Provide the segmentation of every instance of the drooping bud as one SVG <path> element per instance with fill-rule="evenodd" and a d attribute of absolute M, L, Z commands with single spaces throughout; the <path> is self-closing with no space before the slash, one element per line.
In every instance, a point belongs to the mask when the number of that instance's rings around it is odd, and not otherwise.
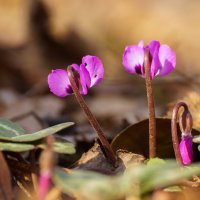
<path fill-rule="evenodd" d="M 179 149 L 181 156 L 183 165 L 187 165 L 193 162 L 193 150 L 192 133 L 191 135 L 192 127 L 193 123 L 192 116 L 189 111 L 190 110 L 184 110 L 184 111 L 180 117 L 179 121 L 179 125 L 182 133 L 181 137 L 181 141 L 179 145 Z"/>
<path fill-rule="evenodd" d="M 187 135 L 182 134 L 181 143 L 180 141 L 179 148 L 183 164 L 186 165 L 187 165 L 193 162 L 193 150 L 192 145 L 193 147 L 192 138 L 191 134 L 187 134 Z"/>
<path fill-rule="evenodd" d="M 192 132 L 193 121 L 192 116 L 186 103 L 184 102 L 178 102 L 173 108 L 171 125 L 172 137 L 174 151 L 177 162 L 180 166 L 187 165 L 193 162 L 193 145 L 192 136 L 191 132 Z M 178 114 L 179 110 L 182 106 L 184 109 L 183 113 L 180 115 L 179 122 L 180 129 L 182 134 L 181 135 L 181 142 L 179 143 L 177 132 L 177 124 Z"/>

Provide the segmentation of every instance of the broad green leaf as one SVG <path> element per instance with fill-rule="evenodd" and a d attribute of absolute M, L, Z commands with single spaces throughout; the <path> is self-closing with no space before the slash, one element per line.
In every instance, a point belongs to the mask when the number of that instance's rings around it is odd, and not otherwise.
<path fill-rule="evenodd" d="M 55 133 L 61 130 L 73 125 L 75 123 L 71 122 L 68 122 L 60 124 L 44 129 L 37 132 L 28 134 L 24 134 L 6 137 L 7 136 L 1 136 L 0 134 L 0 139 L 9 141 L 18 142 L 32 142 L 38 140 L 39 140 Z"/>
<path fill-rule="evenodd" d="M 6 119 L 0 119 L 0 137 L 4 137 L 6 138 L 13 137 L 21 135 L 25 133 L 25 130 L 18 125 Z"/>
<path fill-rule="evenodd" d="M 62 154 L 74 154 L 76 152 L 74 144 L 71 143 L 63 139 L 56 139 L 56 141 L 54 143 L 54 147 L 53 147 L 55 152 Z M 40 148 L 45 149 L 46 147 L 46 146 L 43 142 L 42 144 L 38 144 L 37 147 Z"/>
<path fill-rule="evenodd" d="M 18 152 L 22 152 L 31 150 L 35 148 L 35 146 L 31 144 L 14 143 L 3 142 L 0 142 L 0 151 L 5 151 Z"/>
<path fill-rule="evenodd" d="M 128 168 L 123 175 L 108 176 L 93 172 L 77 170 L 69 174 L 62 169 L 56 168 L 54 172 L 53 179 L 54 183 L 64 192 L 70 195 L 80 199 L 86 200 L 104 200 L 125 199 L 125 197 L 138 197 L 139 195 L 143 196 L 156 189 L 169 187 L 195 175 L 200 175 L 200 164 L 195 164 L 181 170 L 175 161 L 166 161 L 165 163 L 148 165 L 141 165 L 133 166 Z"/>
<path fill-rule="evenodd" d="M 47 146 L 43 143 L 35 144 L 16 143 L 4 142 L 0 142 L 0 151 L 4 151 L 19 152 L 27 151 L 31 150 L 35 148 L 40 148 L 45 149 L 46 147 Z M 55 143 L 54 144 L 54 151 L 58 153 L 65 154 L 74 154 L 76 152 L 75 147 L 73 144 L 65 140 L 61 139 L 56 139 Z M 43 142 L 42 140 L 39 142 Z"/>
<path fill-rule="evenodd" d="M 71 174 L 66 173 L 63 169 L 56 168 L 54 172 L 53 179 L 54 183 L 60 188 L 62 189 L 62 191 L 70 195 L 83 200 L 121 200 L 124 195 L 120 188 L 120 183 L 117 178 L 104 175 L 97 173 L 86 171 L 77 170 Z"/>
<path fill-rule="evenodd" d="M 197 175 L 200 174 L 200 165 L 193 165 L 192 164 L 190 168 L 185 168 L 181 170 L 176 163 L 176 162 L 171 161 L 167 161 L 166 163 L 158 165 L 152 165 L 140 167 L 134 169 L 128 173 L 127 171 L 128 178 L 132 177 L 132 179 L 137 179 L 140 185 L 140 189 L 141 195 L 143 195 L 154 190 L 155 189 L 169 186 L 177 183 L 187 178 L 189 178 L 193 176 L 193 175 Z"/>

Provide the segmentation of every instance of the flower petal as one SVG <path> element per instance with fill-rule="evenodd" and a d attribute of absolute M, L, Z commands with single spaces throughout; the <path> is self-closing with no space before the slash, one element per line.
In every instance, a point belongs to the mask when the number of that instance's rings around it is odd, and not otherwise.
<path fill-rule="evenodd" d="M 79 65 L 75 64 L 71 64 L 72 68 L 78 72 L 79 73 L 80 72 L 80 68 Z"/>
<path fill-rule="evenodd" d="M 151 40 L 147 46 L 149 48 L 151 56 L 152 55 L 153 56 L 157 50 L 160 46 L 160 45 L 159 41 L 153 40 L 152 41 Z"/>
<path fill-rule="evenodd" d="M 151 78 L 153 79 L 157 74 L 159 70 L 160 66 L 160 64 L 158 54 L 160 46 L 160 43 L 158 41 L 152 40 L 147 46 L 148 49 L 149 47 L 150 54 L 152 59 L 151 62 Z"/>
<path fill-rule="evenodd" d="M 52 71 L 48 76 L 48 84 L 51 92 L 57 96 L 62 97 L 64 97 L 72 93 L 72 91 L 66 71 L 61 69 L 55 69 L 57 70 L 52 70 Z"/>
<path fill-rule="evenodd" d="M 98 57 L 89 55 L 88 55 L 82 58 L 82 64 L 84 65 L 88 72 L 90 77 L 91 83 L 90 81 L 90 86 L 88 87 L 91 87 L 98 84 L 103 78 L 104 74 L 104 70 L 103 65 L 101 61 Z"/>
<path fill-rule="evenodd" d="M 80 67 L 80 82 L 82 87 L 80 93 L 84 95 L 86 95 L 88 92 L 88 88 L 90 87 L 91 83 L 90 75 L 88 71 L 85 66 L 86 65 L 81 64 Z"/>
<path fill-rule="evenodd" d="M 46 194 L 47 195 L 49 188 L 51 185 L 51 176 L 47 174 L 46 176 L 46 174 L 42 175 L 44 174 L 40 175 L 39 180 L 38 195 L 39 200 L 41 200 L 45 199 Z"/>
<path fill-rule="evenodd" d="M 169 46 L 165 45 L 161 45 L 159 51 L 159 59 L 161 67 L 159 71 L 159 75 L 162 76 L 164 76 L 168 74 L 173 71 L 176 65 L 176 55 L 175 53 Z"/>
<path fill-rule="evenodd" d="M 193 155 L 192 140 L 192 136 L 190 135 L 186 135 L 188 136 L 182 136 L 181 143 L 180 141 L 179 148 L 182 159 L 183 164 L 187 165 L 188 164 L 192 163 L 193 159 Z"/>
<path fill-rule="evenodd" d="M 142 69 L 144 61 L 144 49 L 140 47 L 137 45 L 131 45 L 133 46 L 128 46 L 126 47 L 123 55 L 123 59 L 122 64 L 123 64 L 125 68 L 129 73 L 136 74 L 144 75 Z"/>
<path fill-rule="evenodd" d="M 141 40 L 138 44 L 138 45 L 140 48 L 144 48 L 144 41 Z"/>

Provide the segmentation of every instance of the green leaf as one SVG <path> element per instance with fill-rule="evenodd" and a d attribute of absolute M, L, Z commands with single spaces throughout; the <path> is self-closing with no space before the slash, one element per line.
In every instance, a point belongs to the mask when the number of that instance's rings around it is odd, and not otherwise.
<path fill-rule="evenodd" d="M 178 186 L 170 186 L 172 187 L 168 187 L 163 190 L 166 192 L 180 192 L 184 190 L 180 187 Z"/>
<path fill-rule="evenodd" d="M 54 147 L 53 147 L 55 152 L 62 154 L 74 154 L 76 152 L 74 144 L 71 143 L 63 139 L 56 139 L 56 141 L 54 143 Z M 40 148 L 45 149 L 46 147 L 46 146 L 43 142 L 42 144 L 38 144 L 37 147 Z"/>
<path fill-rule="evenodd" d="M 25 130 L 18 125 L 6 119 L 0 119 L 0 137 L 4 137 L 6 138 L 13 137 L 21 135 L 25 133 Z"/>
<path fill-rule="evenodd" d="M 146 162 L 144 162 L 148 165 L 158 165 L 166 163 L 165 162 L 165 160 L 158 158 L 154 158 L 146 160 Z"/>
<path fill-rule="evenodd" d="M 44 149 L 46 148 L 46 144 L 42 143 L 36 144 L 38 143 L 34 144 L 16 143 L 4 142 L 0 142 L 0 151 L 5 151 L 18 152 L 22 152 L 31 150 L 35 148 L 40 148 Z M 56 139 L 55 143 L 54 144 L 54 151 L 58 153 L 65 154 L 74 154 L 76 152 L 75 147 L 73 144 L 65 140 L 61 139 Z M 42 140 L 39 142 L 43 142 Z"/>
<path fill-rule="evenodd" d="M 55 133 L 61 130 L 73 125 L 75 123 L 71 122 L 68 122 L 60 124 L 44 129 L 34 133 L 26 134 L 21 134 L 16 136 L 6 135 L 0 135 L 0 139 L 9 141 L 18 142 L 32 142 L 38 140 L 39 140 Z"/>
<path fill-rule="evenodd" d="M 200 175 L 200 164 L 195 164 L 181 170 L 175 161 L 166 161 L 165 163 L 159 164 L 145 165 L 141 165 L 133 166 L 127 169 L 123 175 L 109 176 L 104 175 L 97 173 L 86 171 L 77 170 L 69 174 L 62 169 L 56 168 L 53 175 L 53 180 L 56 185 L 64 192 L 68 194 L 77 198 L 78 197 L 81 199 L 87 200 L 120 199 L 125 199 L 124 197 L 132 196 L 137 197 L 140 195 L 143 196 L 156 189 L 161 188 L 165 188 L 176 184 L 188 178 L 190 178 L 194 175 Z M 167 188 L 172 191 L 173 188 Z M 175 188 L 177 192 L 177 188 Z"/>
<path fill-rule="evenodd" d="M 157 165 L 153 165 L 145 166 L 142 170 L 142 168 L 136 173 L 138 173 L 138 177 L 140 184 L 141 188 L 140 189 L 141 194 L 143 195 L 158 188 L 170 186 L 171 185 L 181 181 L 194 175 L 200 174 L 200 165 L 192 165 L 190 168 L 180 169 L 176 162 L 169 161 L 164 164 Z"/>
<path fill-rule="evenodd" d="M 18 143 L 14 143 L 0 142 L 0 151 L 5 151 L 18 152 L 22 152 L 31 150 L 35 148 L 35 146 L 31 144 L 24 144 Z"/>
<path fill-rule="evenodd" d="M 62 189 L 62 191 L 74 197 L 84 200 L 114 200 L 123 199 L 124 194 L 122 192 L 120 188 L 120 182 L 116 179 L 118 178 L 108 176 L 93 172 L 78 170 L 74 172 L 71 174 L 66 173 L 63 169 L 56 168 L 53 175 L 53 180 L 54 182 L 58 187 Z"/>

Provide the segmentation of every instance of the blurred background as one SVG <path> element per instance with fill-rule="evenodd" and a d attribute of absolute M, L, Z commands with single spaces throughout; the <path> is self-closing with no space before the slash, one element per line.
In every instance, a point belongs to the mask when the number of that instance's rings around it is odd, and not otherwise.
<path fill-rule="evenodd" d="M 88 104 L 108 134 L 115 134 L 128 125 L 136 122 L 147 117 L 146 97 L 144 80 L 138 76 L 134 76 L 126 73 L 121 63 L 123 51 L 126 45 L 135 44 L 142 40 L 147 44 L 152 39 L 158 40 L 163 44 L 168 44 L 177 54 L 177 66 L 175 71 L 167 77 L 156 77 L 154 84 L 154 91 L 156 99 L 156 110 L 157 116 L 165 115 L 169 103 L 184 98 L 195 99 L 195 103 L 200 102 L 199 91 L 200 72 L 199 68 L 200 62 L 200 28 L 199 24 L 200 18 L 200 0 L 170 0 L 166 1 L 154 0 L 108 0 L 76 0 L 72 1 L 66 0 L 0 0 L 0 116 L 12 119 L 21 115 L 34 112 L 44 121 L 53 124 L 64 121 L 75 121 L 82 132 L 89 132 L 90 128 L 84 115 L 72 96 L 62 99 L 56 97 L 48 91 L 47 76 L 52 69 L 59 68 L 65 68 L 72 63 L 81 63 L 82 56 L 89 54 L 98 56 L 102 59 L 105 69 L 105 78 L 101 84 L 91 89 L 89 93 L 85 98 Z M 36 123 L 30 120 L 23 125 L 30 131 L 40 128 Z"/>

